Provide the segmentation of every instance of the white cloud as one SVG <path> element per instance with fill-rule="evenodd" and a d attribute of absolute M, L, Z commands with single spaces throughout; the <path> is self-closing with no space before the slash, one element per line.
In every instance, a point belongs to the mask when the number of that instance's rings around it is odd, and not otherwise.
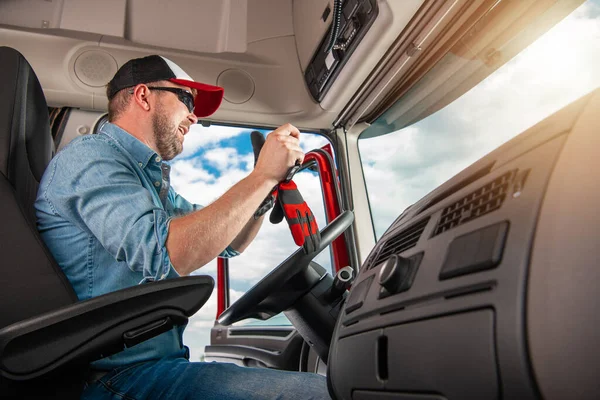
<path fill-rule="evenodd" d="M 209 148 L 213 147 L 221 141 L 230 138 L 243 134 L 244 130 L 236 127 L 231 127 L 216 125 L 214 125 L 207 127 L 197 124 L 190 126 L 190 130 L 185 137 L 184 144 L 184 150 L 178 157 L 183 158 L 188 157 L 194 154 L 201 148 Z"/>
<path fill-rule="evenodd" d="M 211 165 L 221 171 L 225 170 L 230 167 L 237 167 L 240 161 L 238 155 L 237 149 L 230 147 L 223 147 L 221 148 L 216 148 L 209 151 L 204 155 L 204 159 Z"/>
<path fill-rule="evenodd" d="M 253 155 L 247 155 L 239 156 L 236 150 L 235 155 L 231 155 L 223 162 L 231 166 L 219 171 L 220 176 L 210 174 L 203 169 L 202 164 L 202 160 L 197 159 L 177 161 L 172 164 L 171 182 L 175 190 L 189 201 L 196 204 L 200 204 L 206 206 L 221 196 L 236 183 L 247 176 L 251 170 Z M 205 154 L 210 158 L 211 151 Z"/>
<path fill-rule="evenodd" d="M 184 159 L 172 162 L 171 182 L 173 186 L 184 187 L 199 181 L 209 182 L 214 180 L 214 176 L 204 169 L 200 160 L 196 159 Z"/>
<path fill-rule="evenodd" d="M 216 283 L 217 265 L 217 264 L 216 260 L 213 260 L 199 269 L 194 272 L 194 274 L 196 273 L 202 275 L 208 275 L 212 276 L 215 280 Z"/>
<path fill-rule="evenodd" d="M 314 149 L 319 149 L 325 145 L 330 143 L 326 137 L 319 134 L 301 133 L 300 140 L 300 145 L 303 151 L 308 152 Z"/>

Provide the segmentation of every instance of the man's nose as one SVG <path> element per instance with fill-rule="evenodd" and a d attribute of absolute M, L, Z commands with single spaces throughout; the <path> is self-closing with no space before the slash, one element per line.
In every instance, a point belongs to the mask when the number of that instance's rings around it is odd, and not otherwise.
<path fill-rule="evenodd" d="M 198 118 L 194 113 L 190 113 L 188 116 L 188 120 L 190 121 L 192 125 L 197 123 L 198 122 Z"/>

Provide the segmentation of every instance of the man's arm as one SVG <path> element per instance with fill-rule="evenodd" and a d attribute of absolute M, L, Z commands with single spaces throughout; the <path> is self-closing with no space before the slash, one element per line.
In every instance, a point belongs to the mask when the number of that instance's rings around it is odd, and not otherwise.
<path fill-rule="evenodd" d="M 247 177 L 236 184 L 221 197 L 207 207 L 171 221 L 167 238 L 166 245 L 172 265 L 180 275 L 187 275 L 216 257 L 230 244 L 238 251 L 243 250 L 255 235 L 261 223 L 257 221 L 248 222 L 263 200 L 276 184 L 284 178 L 288 170 L 298 160 L 303 161 L 304 154 L 299 146 L 299 130 L 288 124 L 277 129 L 268 136 L 254 171 Z"/>
<path fill-rule="evenodd" d="M 245 225 L 230 245 L 230 247 L 239 252 L 243 252 L 249 245 L 253 241 L 261 227 L 264 219 L 264 215 L 259 218 L 255 220 L 253 216 Z"/>
<path fill-rule="evenodd" d="M 238 253 L 240 253 L 244 251 L 254 239 L 259 231 L 263 221 L 262 215 L 259 219 L 251 218 L 245 225 L 240 232 L 229 246 L 229 249 L 233 250 Z M 175 192 L 171 186 L 170 192 L 173 196 L 172 201 L 178 211 L 178 215 L 185 215 L 203 208 L 204 206 L 193 204 L 180 195 Z M 230 254 L 232 252 L 226 250 L 219 255 L 224 257 L 223 253 Z"/>

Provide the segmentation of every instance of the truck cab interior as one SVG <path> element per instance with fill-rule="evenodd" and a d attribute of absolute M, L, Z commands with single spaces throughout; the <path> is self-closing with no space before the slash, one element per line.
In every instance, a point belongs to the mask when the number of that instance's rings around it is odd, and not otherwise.
<path fill-rule="evenodd" d="M 201 360 L 324 374 L 333 400 L 536 399 L 597 399 L 600 367 L 598 297 L 600 246 L 600 160 L 600 0 L 194 0 L 6 0 L 0 3 L 0 237 L 4 254 L 0 274 L 0 393 L 2 398 L 78 398 L 90 363 L 183 324 L 190 333 L 201 327 L 209 337 L 198 347 Z M 233 143 L 235 134 L 210 142 L 207 132 L 267 132 L 289 121 L 304 133 L 307 155 L 302 170 L 320 190 L 308 203 L 320 209 L 321 245 L 311 253 L 292 245 L 276 247 L 265 237 L 243 260 L 254 280 L 245 286 L 236 286 L 236 261 L 220 260 L 190 276 L 149 283 L 79 302 L 69 282 L 38 236 L 33 204 L 41 177 L 50 159 L 76 137 L 93 134 L 106 120 L 106 84 L 125 61 L 157 53 L 174 61 L 196 80 L 225 88 L 222 107 L 192 128 L 184 146 L 207 147 L 202 156 L 218 165 L 245 165 L 230 176 L 225 169 L 211 179 L 231 185 L 251 168 L 240 151 L 219 152 L 216 144 Z M 178 180 L 197 184 L 204 176 L 189 157 L 172 166 Z"/>

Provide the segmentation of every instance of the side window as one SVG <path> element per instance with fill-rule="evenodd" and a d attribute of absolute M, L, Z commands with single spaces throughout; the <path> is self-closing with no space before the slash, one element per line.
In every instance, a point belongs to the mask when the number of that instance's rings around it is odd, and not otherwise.
<path fill-rule="evenodd" d="M 171 161 L 171 183 L 175 191 L 194 204 L 207 205 L 217 199 L 232 186 L 252 171 L 254 159 L 250 139 L 250 133 L 254 128 L 213 125 L 206 127 L 196 124 L 186 136 L 183 153 Z M 231 303 L 235 301 L 297 248 L 293 240 L 286 221 L 274 225 L 269 222 L 267 213 L 260 231 L 255 239 L 242 255 L 229 260 L 230 291 L 229 295 Z M 192 361 L 202 359 L 205 347 L 210 341 L 210 330 L 213 326 L 217 311 L 217 287 L 207 302 L 190 320 L 184 334 L 184 341 L 190 349 Z M 325 225 L 325 219 L 323 199 L 318 173 L 307 169 L 299 173 L 294 179 L 303 197 L 315 215 L 320 228 Z M 321 147 L 329 143 L 325 137 L 316 134 L 302 133 L 301 146 L 305 152 Z M 283 313 L 266 321 L 248 320 L 239 324 L 290 325 Z M 193 274 L 212 276 L 217 282 L 217 261 L 213 260 Z M 326 250 L 314 259 L 325 268 L 331 270 L 330 252 Z M 261 130 L 266 135 L 270 130 Z"/>

